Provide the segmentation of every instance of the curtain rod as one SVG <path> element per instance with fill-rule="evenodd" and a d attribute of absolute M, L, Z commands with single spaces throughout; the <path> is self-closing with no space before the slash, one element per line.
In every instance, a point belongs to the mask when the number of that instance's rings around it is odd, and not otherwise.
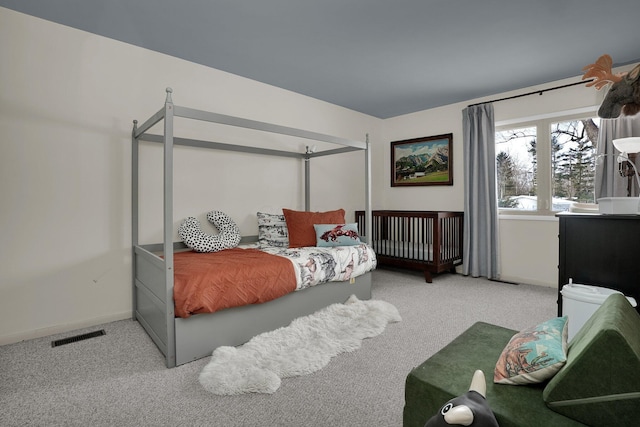
<path fill-rule="evenodd" d="M 471 107 L 479 105 L 513 99 L 536 94 L 542 95 L 545 92 L 564 88 L 583 84 L 590 83 L 596 79 L 590 79 L 592 80 L 581 81 L 563 85 L 531 92 L 523 94 L 486 101 L 468 105 L 468 107 Z"/>

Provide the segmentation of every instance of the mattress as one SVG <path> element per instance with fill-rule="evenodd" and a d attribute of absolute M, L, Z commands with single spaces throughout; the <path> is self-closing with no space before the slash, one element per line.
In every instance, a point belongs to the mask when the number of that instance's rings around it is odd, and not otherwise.
<path fill-rule="evenodd" d="M 248 245 L 212 253 L 182 252 L 174 254 L 174 290 L 175 316 L 184 318 L 200 313 L 211 313 L 222 309 L 266 302 L 280 297 L 288 293 L 329 282 L 344 282 L 376 268 L 376 255 L 372 248 L 365 244 L 351 246 L 287 248 L 276 248 L 272 247 L 260 248 L 256 245 Z"/>
<path fill-rule="evenodd" d="M 431 244 L 409 242 L 390 240 L 376 240 L 374 244 L 376 251 L 379 255 L 392 256 L 406 259 L 432 261 L 433 259 L 433 245 Z"/>

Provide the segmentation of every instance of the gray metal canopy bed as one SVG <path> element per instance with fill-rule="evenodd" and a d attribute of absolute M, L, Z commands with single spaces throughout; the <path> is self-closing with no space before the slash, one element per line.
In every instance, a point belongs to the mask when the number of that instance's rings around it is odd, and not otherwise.
<path fill-rule="evenodd" d="M 132 134 L 132 214 L 133 318 L 140 323 L 165 357 L 167 367 L 173 367 L 210 355 L 216 347 L 224 345 L 240 345 L 258 334 L 284 326 L 297 317 L 309 314 L 332 303 L 343 302 L 354 293 L 359 299 L 369 299 L 371 295 L 371 272 L 367 273 L 347 282 L 331 282 L 290 293 L 269 302 L 226 309 L 212 313 L 194 315 L 187 318 L 176 317 L 174 310 L 174 251 L 187 249 L 183 242 L 174 242 L 173 195 L 173 150 L 176 145 L 265 155 L 297 158 L 304 162 L 304 176 L 305 211 L 310 209 L 310 160 L 315 157 L 358 151 L 364 152 L 365 187 L 365 208 L 368 219 L 364 236 L 371 236 L 371 188 L 370 184 L 371 160 L 368 138 L 363 142 L 267 123 L 173 105 L 171 88 L 167 88 L 164 107 L 139 126 L 135 119 Z M 331 144 L 338 147 L 315 152 L 307 148 L 304 153 L 258 147 L 174 137 L 174 119 L 177 117 L 284 135 Z M 163 243 L 139 244 L 139 141 L 163 144 L 163 192 Z M 150 129 L 163 120 L 163 135 L 149 134 Z M 256 241 L 258 236 L 242 236 L 242 242 Z"/>

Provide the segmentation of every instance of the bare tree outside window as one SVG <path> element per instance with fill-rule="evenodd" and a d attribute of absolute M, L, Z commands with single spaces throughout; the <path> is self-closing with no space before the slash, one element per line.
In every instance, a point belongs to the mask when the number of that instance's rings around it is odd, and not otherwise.
<path fill-rule="evenodd" d="M 594 203 L 595 160 L 598 132 L 598 127 L 593 119 L 587 119 L 552 123 L 552 145 L 555 161 L 553 165 L 553 198 L 563 201 L 589 203 Z M 560 202 L 557 208 L 554 200 L 554 210 L 568 210 L 569 204 Z"/>
<path fill-rule="evenodd" d="M 536 127 L 512 129 L 496 132 L 497 187 L 498 203 L 499 208 L 508 208 L 528 210 L 535 210 L 536 182 L 536 155 L 535 151 L 536 137 Z M 535 147 L 532 152 L 531 147 Z"/>

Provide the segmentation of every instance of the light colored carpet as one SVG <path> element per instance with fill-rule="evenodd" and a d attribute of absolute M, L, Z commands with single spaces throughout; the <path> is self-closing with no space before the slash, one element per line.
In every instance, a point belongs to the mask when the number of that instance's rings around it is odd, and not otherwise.
<path fill-rule="evenodd" d="M 525 285 L 513 285 L 449 274 L 437 275 L 432 284 L 427 284 L 420 273 L 378 269 L 373 274 L 373 298 L 391 303 L 399 310 L 403 322 L 390 324 L 382 334 L 371 340 L 364 340 L 359 350 L 336 357 L 324 368 L 314 374 L 287 379 L 275 394 L 247 394 L 235 396 L 216 396 L 206 391 L 198 382 L 198 375 L 211 358 L 206 358 L 168 370 L 161 354 L 137 322 L 128 320 L 101 325 L 107 335 L 53 348 L 50 341 L 98 329 L 93 328 L 0 347 L 0 425 L 5 426 L 299 426 L 401 426 L 404 401 L 404 382 L 409 372 L 478 320 L 519 330 L 556 316 L 557 289 Z"/>
<path fill-rule="evenodd" d="M 218 395 L 235 395 L 247 393 L 273 393 L 280 387 L 281 379 L 313 373 L 325 367 L 335 355 L 360 349 L 363 339 L 377 336 L 383 332 L 388 323 L 401 321 L 401 316 L 394 306 L 384 301 L 374 300 L 361 301 L 353 294 L 345 303 L 333 304 L 310 315 L 295 319 L 290 325 L 258 335 L 239 347 L 222 346 L 215 349 L 209 362 L 199 376 L 199 381 L 206 390 Z"/>

